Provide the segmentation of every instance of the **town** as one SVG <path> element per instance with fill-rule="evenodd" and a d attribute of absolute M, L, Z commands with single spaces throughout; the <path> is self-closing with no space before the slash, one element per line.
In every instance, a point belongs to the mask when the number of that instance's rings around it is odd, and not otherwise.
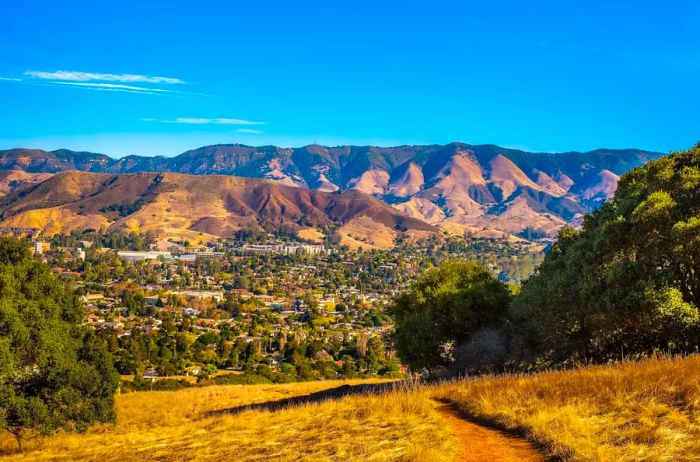
<path fill-rule="evenodd" d="M 344 377 L 398 377 L 403 373 L 391 344 L 392 322 L 387 310 L 392 300 L 421 271 L 447 258 L 470 258 L 482 261 L 503 281 L 518 281 L 530 273 L 542 255 L 530 245 L 480 239 L 468 240 L 428 241 L 419 246 L 401 245 L 392 251 L 352 251 L 331 242 L 319 243 L 302 242 L 277 233 L 242 233 L 231 239 L 193 243 L 158 239 L 150 235 L 117 232 L 75 231 L 71 234 L 42 237 L 33 229 L 6 229 L 0 231 L 22 236 L 31 241 L 35 255 L 50 265 L 52 271 L 78 294 L 87 311 L 84 322 L 105 338 L 126 387 L 151 386 L 164 387 L 204 381 L 216 383 L 265 383 Z"/>

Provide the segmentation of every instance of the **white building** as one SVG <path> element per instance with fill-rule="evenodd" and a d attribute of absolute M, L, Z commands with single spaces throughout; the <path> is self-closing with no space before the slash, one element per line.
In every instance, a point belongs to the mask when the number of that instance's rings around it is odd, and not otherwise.
<path fill-rule="evenodd" d="M 169 290 L 168 294 L 187 297 L 189 299 L 211 299 L 217 302 L 222 302 L 224 299 L 224 295 L 223 291 L 211 290 Z"/>
<path fill-rule="evenodd" d="M 250 255 L 255 255 L 273 253 L 288 255 L 295 254 L 306 254 L 315 255 L 323 253 L 325 249 L 323 245 L 305 244 L 246 244 L 236 249 L 243 254 Z"/>
<path fill-rule="evenodd" d="M 160 251 L 119 251 L 118 254 L 119 258 L 128 261 L 139 261 L 161 259 L 170 260 L 173 258 L 170 252 Z"/>
<path fill-rule="evenodd" d="M 45 251 L 50 249 L 50 243 L 36 240 L 38 241 L 33 241 L 33 253 L 37 255 L 42 255 Z"/>

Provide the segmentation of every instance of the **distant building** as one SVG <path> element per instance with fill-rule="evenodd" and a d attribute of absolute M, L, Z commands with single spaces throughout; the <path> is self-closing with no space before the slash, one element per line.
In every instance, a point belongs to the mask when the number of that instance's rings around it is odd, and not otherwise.
<path fill-rule="evenodd" d="M 118 254 L 119 258 L 128 261 L 139 261 L 161 259 L 169 260 L 173 259 L 171 252 L 159 251 L 119 251 Z"/>
<path fill-rule="evenodd" d="M 73 257 L 79 260 L 85 260 L 86 254 L 84 248 L 76 247 L 66 247 L 66 249 L 65 250 L 69 252 Z"/>
<path fill-rule="evenodd" d="M 231 293 L 236 295 L 242 300 L 246 300 L 250 298 L 254 295 L 253 293 L 245 289 L 239 288 L 235 288 L 237 289 L 231 289 L 230 291 Z"/>
<path fill-rule="evenodd" d="M 197 258 L 195 254 L 186 254 L 178 256 L 178 260 L 180 261 L 187 264 L 193 264 L 196 262 Z"/>
<path fill-rule="evenodd" d="M 184 263 L 192 264 L 199 261 L 214 260 L 219 260 L 225 257 L 225 252 L 196 252 L 194 253 L 179 255 L 178 259 Z"/>
<path fill-rule="evenodd" d="M 223 291 L 211 290 L 171 290 L 167 293 L 173 295 L 186 297 L 190 299 L 211 299 L 217 302 L 222 302 L 224 299 L 224 295 Z"/>
<path fill-rule="evenodd" d="M 335 311 L 336 303 L 335 304 L 335 299 L 328 297 L 324 298 L 319 299 L 318 304 L 319 302 L 319 308 L 323 309 L 325 311 L 331 312 Z"/>
<path fill-rule="evenodd" d="M 286 255 L 299 254 L 304 254 L 317 255 L 326 252 L 326 248 L 322 245 L 306 244 L 246 244 L 236 248 L 234 250 L 244 255 L 257 255 L 273 253 Z"/>
<path fill-rule="evenodd" d="M 196 252 L 194 255 L 198 261 L 201 260 L 217 260 L 221 259 L 225 257 L 225 253 L 223 252 Z"/>
<path fill-rule="evenodd" d="M 50 250 L 50 243 L 37 240 L 33 242 L 33 253 L 37 255 L 42 255 L 45 251 Z"/>
<path fill-rule="evenodd" d="M 103 294 L 99 293 L 95 293 L 97 294 L 90 294 L 82 295 L 80 298 L 81 301 L 86 304 L 92 304 L 104 301 L 106 298 Z"/>

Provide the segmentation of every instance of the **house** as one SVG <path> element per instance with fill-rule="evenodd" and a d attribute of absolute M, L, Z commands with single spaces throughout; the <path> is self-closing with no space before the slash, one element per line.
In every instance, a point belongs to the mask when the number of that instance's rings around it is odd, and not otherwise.
<path fill-rule="evenodd" d="M 201 312 L 198 310 L 196 310 L 190 307 L 187 307 L 182 309 L 182 315 L 185 316 L 194 316 L 199 314 Z"/>
<path fill-rule="evenodd" d="M 92 313 L 85 316 L 85 322 L 89 324 L 96 324 L 100 322 L 101 322 L 101 318 L 95 314 L 93 313 Z"/>
<path fill-rule="evenodd" d="M 236 295 L 242 300 L 246 300 L 253 296 L 253 293 L 245 289 L 231 289 L 230 292 L 235 295 Z"/>
<path fill-rule="evenodd" d="M 80 298 L 81 301 L 86 304 L 93 304 L 98 303 L 105 300 L 106 297 L 102 294 L 100 293 L 98 294 L 90 294 L 82 295 Z"/>
<path fill-rule="evenodd" d="M 159 375 L 158 371 L 154 368 L 149 368 L 144 371 L 143 375 L 143 379 L 155 381 L 155 380 Z"/>
<path fill-rule="evenodd" d="M 101 329 L 107 329 L 116 330 L 120 329 L 124 327 L 124 324 L 121 322 L 101 322 L 103 323 L 99 323 L 95 326 Z"/>

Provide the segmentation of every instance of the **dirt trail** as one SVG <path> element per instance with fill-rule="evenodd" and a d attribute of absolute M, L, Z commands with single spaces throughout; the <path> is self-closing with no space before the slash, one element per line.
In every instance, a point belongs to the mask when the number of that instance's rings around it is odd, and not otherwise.
<path fill-rule="evenodd" d="M 479 425 L 464 419 L 453 405 L 436 401 L 436 409 L 452 429 L 462 445 L 456 461 L 479 462 L 543 462 L 547 460 L 543 454 L 535 449 L 533 445 L 525 439 L 512 436 L 494 429 Z"/>

